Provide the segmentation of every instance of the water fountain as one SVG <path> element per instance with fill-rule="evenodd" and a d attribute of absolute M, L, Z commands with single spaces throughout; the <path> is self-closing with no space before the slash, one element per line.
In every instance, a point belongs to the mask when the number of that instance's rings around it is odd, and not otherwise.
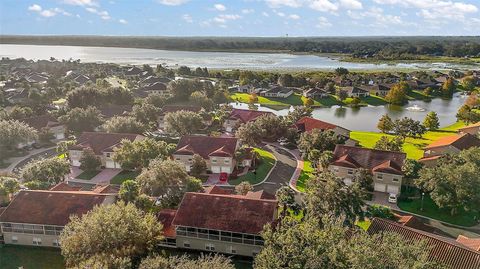
<path fill-rule="evenodd" d="M 425 111 L 425 109 L 421 107 L 416 104 L 412 106 L 406 108 L 406 110 L 414 112 L 421 112 Z"/>

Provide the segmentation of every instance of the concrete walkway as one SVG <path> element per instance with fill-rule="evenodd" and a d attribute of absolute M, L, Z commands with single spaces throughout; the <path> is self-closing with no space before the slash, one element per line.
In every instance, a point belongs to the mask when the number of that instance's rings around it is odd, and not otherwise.
<path fill-rule="evenodd" d="M 57 146 L 52 146 L 54 147 L 35 149 L 31 150 L 26 156 L 16 157 L 10 158 L 4 161 L 11 164 L 7 167 L 2 169 L 0 169 L 0 173 L 9 173 L 16 172 L 16 170 L 18 170 L 26 164 L 31 161 L 38 158 L 46 158 L 56 154 L 55 150 Z"/>

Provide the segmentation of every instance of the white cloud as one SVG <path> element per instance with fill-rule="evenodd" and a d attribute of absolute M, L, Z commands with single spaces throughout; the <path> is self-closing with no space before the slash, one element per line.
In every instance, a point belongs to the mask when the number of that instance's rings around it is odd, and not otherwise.
<path fill-rule="evenodd" d="M 57 15 L 54 11 L 50 10 L 42 10 L 39 14 L 44 17 L 52 17 L 56 15 Z"/>
<path fill-rule="evenodd" d="M 322 28 L 331 27 L 332 25 L 327 18 L 323 17 L 319 17 L 317 21 L 316 26 L 318 28 Z"/>
<path fill-rule="evenodd" d="M 281 12 L 275 12 L 278 16 L 283 17 L 287 16 L 284 14 L 286 13 Z"/>
<path fill-rule="evenodd" d="M 269 17 L 269 14 L 266 12 L 262 12 L 262 15 L 265 17 Z"/>
<path fill-rule="evenodd" d="M 340 5 L 348 9 L 362 9 L 363 7 L 362 2 L 361 2 L 358 0 L 340 0 Z"/>
<path fill-rule="evenodd" d="M 99 16 L 104 20 L 108 20 L 112 18 L 110 16 L 109 13 L 106 11 L 102 11 L 98 10 L 95 8 L 88 7 L 84 9 L 91 13 L 95 14 Z"/>
<path fill-rule="evenodd" d="M 191 15 L 187 14 L 183 14 L 185 15 L 182 15 L 182 19 L 187 22 L 189 23 L 193 23 L 193 17 L 192 19 Z"/>
<path fill-rule="evenodd" d="M 227 9 L 225 5 L 221 4 L 215 4 L 214 7 L 216 10 L 221 11 L 225 11 Z"/>
<path fill-rule="evenodd" d="M 301 19 L 300 18 L 300 16 L 296 14 L 293 14 L 289 15 L 289 18 L 295 20 Z"/>
<path fill-rule="evenodd" d="M 118 22 L 122 24 L 128 24 L 128 21 L 124 19 L 119 19 Z"/>
<path fill-rule="evenodd" d="M 33 11 L 38 12 L 42 10 L 41 6 L 38 5 L 38 4 L 34 4 L 28 7 L 29 12 L 30 11 Z"/>
<path fill-rule="evenodd" d="M 283 6 L 285 6 L 297 8 L 303 5 L 301 0 L 265 0 L 270 7 L 277 8 Z"/>
<path fill-rule="evenodd" d="M 330 2 L 329 0 L 314 0 L 309 3 L 310 8 L 311 8 L 318 11 L 327 12 L 334 12 L 338 10 L 338 4 Z"/>
<path fill-rule="evenodd" d="M 53 11 L 59 14 L 61 14 L 65 16 L 72 16 L 72 14 L 68 12 L 65 11 L 65 10 L 58 8 L 54 8 Z"/>
<path fill-rule="evenodd" d="M 255 10 L 253 9 L 243 9 L 240 11 L 244 14 L 250 14 L 255 12 Z"/>
<path fill-rule="evenodd" d="M 80 6 L 98 6 L 98 3 L 96 1 L 92 0 L 64 0 L 62 1 L 66 4 Z"/>
<path fill-rule="evenodd" d="M 190 0 L 158 0 L 159 3 L 165 5 L 174 6 L 181 5 L 188 2 Z"/>
<path fill-rule="evenodd" d="M 225 23 L 229 20 L 237 20 L 241 18 L 241 16 L 236 14 L 221 14 L 221 15 L 214 17 L 213 20 L 214 21 L 218 23 Z"/>

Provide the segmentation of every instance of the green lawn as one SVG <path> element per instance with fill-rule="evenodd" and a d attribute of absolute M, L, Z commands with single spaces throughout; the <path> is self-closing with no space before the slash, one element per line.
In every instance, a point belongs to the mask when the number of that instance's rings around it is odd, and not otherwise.
<path fill-rule="evenodd" d="M 139 174 L 139 172 L 135 171 L 130 171 L 124 170 L 122 171 L 111 179 L 110 183 L 112 184 L 116 184 L 121 185 L 124 181 L 129 180 L 134 180 Z"/>
<path fill-rule="evenodd" d="M 75 178 L 78 178 L 76 179 L 90 180 L 102 171 L 85 171 L 83 172 Z"/>
<path fill-rule="evenodd" d="M 369 220 L 365 220 L 363 221 L 358 221 L 354 224 L 357 226 L 366 231 L 369 227 L 371 225 L 371 221 Z"/>
<path fill-rule="evenodd" d="M 244 181 L 251 183 L 252 185 L 260 182 L 264 180 L 267 175 L 272 168 L 275 162 L 275 158 L 273 154 L 265 150 L 259 148 L 255 148 L 255 150 L 258 154 L 260 163 L 256 169 L 256 175 L 251 171 L 246 174 L 235 179 L 229 181 L 229 184 L 233 185 L 237 185 Z"/>
<path fill-rule="evenodd" d="M 65 269 L 63 258 L 60 253 L 59 249 L 40 247 L 33 247 L 13 245 L 0 245 L 0 268 L 5 269 L 16 269 L 22 266 L 25 269 Z"/>
<path fill-rule="evenodd" d="M 427 193 L 424 199 L 423 211 L 421 211 L 421 199 L 415 199 L 411 201 L 399 201 L 398 205 L 402 210 L 410 212 L 432 218 L 445 222 L 449 223 L 468 227 L 477 224 L 474 218 L 476 214 L 472 212 L 466 212 L 462 210 L 456 215 L 454 216 L 451 215 L 449 210 L 439 208 L 430 197 Z M 477 219 L 479 216 L 477 212 Z"/>
<path fill-rule="evenodd" d="M 314 170 L 312 166 L 310 161 L 304 161 L 304 166 L 302 171 L 297 181 L 297 183 L 296 188 L 301 192 L 305 192 L 305 190 L 307 182 L 313 175 Z"/>
<path fill-rule="evenodd" d="M 423 148 L 433 142 L 443 137 L 448 136 L 455 135 L 458 128 L 464 127 L 464 124 L 460 122 L 454 124 L 440 129 L 436 131 L 430 131 L 424 134 L 422 138 L 414 138 L 408 137 L 405 142 L 403 146 L 403 151 L 407 153 L 407 157 L 413 159 L 420 159 L 423 155 Z M 382 136 L 386 136 L 391 138 L 394 136 L 381 133 L 373 132 L 355 131 L 351 131 L 350 137 L 355 140 L 359 141 L 360 145 L 367 148 L 373 148 L 375 144 Z"/>

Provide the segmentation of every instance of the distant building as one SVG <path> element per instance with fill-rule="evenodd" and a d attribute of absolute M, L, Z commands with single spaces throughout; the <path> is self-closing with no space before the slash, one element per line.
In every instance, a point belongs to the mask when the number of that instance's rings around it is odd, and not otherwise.
<path fill-rule="evenodd" d="M 438 159 L 442 156 L 446 154 L 458 154 L 460 151 L 468 149 L 472 147 L 480 147 L 480 139 L 475 136 L 468 133 L 458 135 L 448 136 L 435 141 L 426 147 L 424 149 L 424 155 L 419 161 L 428 166 L 432 166 L 436 164 Z"/>
<path fill-rule="evenodd" d="M 478 123 L 471 124 L 469 125 L 458 129 L 459 133 L 464 134 L 464 133 L 468 133 L 472 135 L 480 135 L 480 122 L 476 122 Z"/>
<path fill-rule="evenodd" d="M 321 130 L 322 131 L 332 130 L 337 136 L 349 139 L 350 135 L 350 130 L 347 129 L 333 124 L 316 119 L 309 117 L 303 117 L 295 123 L 295 127 L 301 132 L 309 132 L 315 129 Z"/>
<path fill-rule="evenodd" d="M 260 95 L 265 97 L 282 98 L 287 98 L 293 94 L 293 88 L 286 87 L 280 86 L 273 86 L 273 87 L 263 90 L 259 92 Z"/>
<path fill-rule="evenodd" d="M 320 88 L 314 87 L 316 88 L 310 88 L 304 91 L 303 92 L 303 96 L 309 98 L 314 98 L 312 99 L 319 98 L 326 98 L 330 96 L 328 92 L 325 90 Z"/>
<path fill-rule="evenodd" d="M 359 87 L 353 86 L 350 86 L 346 87 L 342 87 L 341 89 L 347 92 L 348 97 L 352 97 L 351 98 L 355 97 L 359 98 L 362 97 L 366 97 L 370 95 L 369 91 L 363 89 Z"/>
<path fill-rule="evenodd" d="M 252 110 L 244 109 L 233 109 L 230 114 L 229 116 L 225 121 L 223 126 L 226 131 L 228 132 L 232 132 L 237 129 L 240 125 L 248 122 L 256 120 L 259 117 L 267 115 L 274 115 L 273 113 L 269 112 Z"/>
<path fill-rule="evenodd" d="M 65 125 L 62 124 L 56 120 L 53 116 L 49 114 L 44 114 L 46 115 L 36 116 L 22 119 L 18 120 L 27 124 L 35 129 L 39 132 L 45 130 L 52 134 L 54 139 L 64 139 L 65 137 L 66 129 Z"/>

